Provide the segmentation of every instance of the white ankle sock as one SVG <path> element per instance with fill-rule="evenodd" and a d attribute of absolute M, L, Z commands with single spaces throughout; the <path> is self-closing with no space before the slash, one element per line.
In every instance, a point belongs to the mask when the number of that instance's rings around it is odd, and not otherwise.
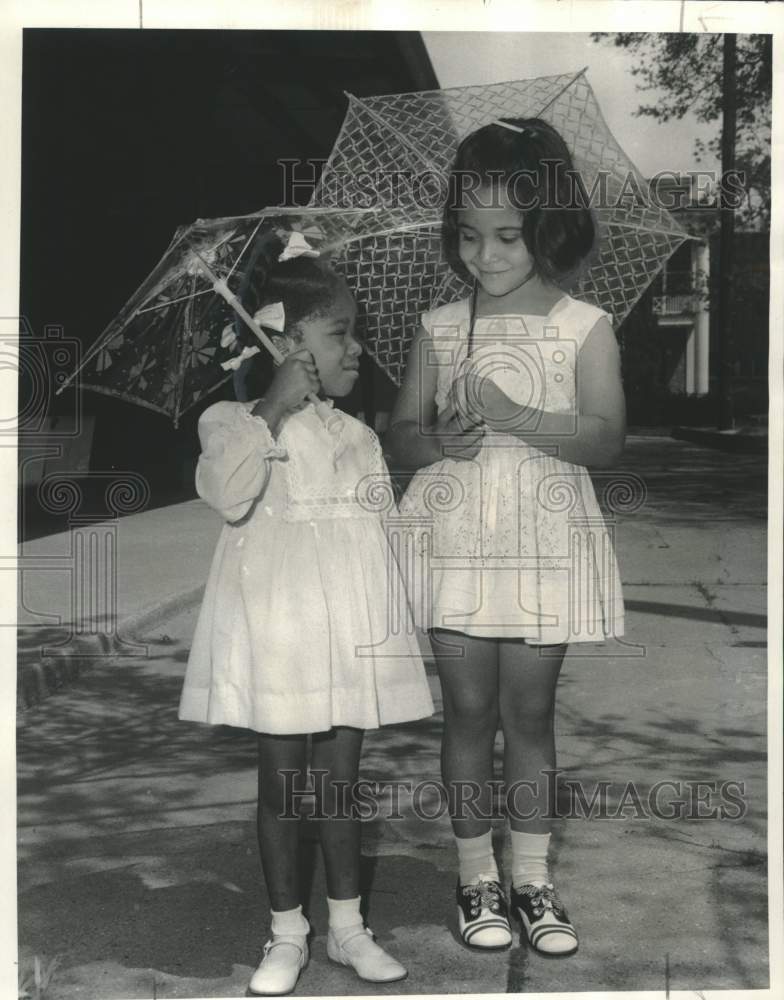
<path fill-rule="evenodd" d="M 360 908 L 361 897 L 337 900 L 327 897 L 329 913 L 329 927 L 337 933 L 346 928 L 353 927 L 363 923 Z"/>
<path fill-rule="evenodd" d="M 532 834 L 511 830 L 512 856 L 512 884 L 517 887 L 524 884 L 545 885 L 549 880 L 549 873 L 547 861 L 547 857 L 551 833 L 541 834 Z"/>
<path fill-rule="evenodd" d="M 309 923 L 303 914 L 301 905 L 286 911 L 277 911 L 271 910 L 272 917 L 271 926 L 272 935 L 299 935 L 304 936 L 308 934 L 310 929 Z"/>
<path fill-rule="evenodd" d="M 455 838 L 458 852 L 459 874 L 460 885 L 465 886 L 477 882 L 480 876 L 492 880 L 498 880 L 499 876 L 492 846 L 492 831 L 488 830 L 485 834 L 470 838 Z"/>

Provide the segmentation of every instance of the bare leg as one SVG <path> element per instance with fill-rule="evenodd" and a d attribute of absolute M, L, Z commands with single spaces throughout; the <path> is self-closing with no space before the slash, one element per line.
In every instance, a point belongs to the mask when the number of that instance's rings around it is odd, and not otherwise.
<path fill-rule="evenodd" d="M 314 773 L 318 812 L 323 818 L 318 820 L 320 838 L 325 864 L 328 896 L 333 899 L 353 899 L 359 896 L 360 858 L 360 819 L 351 815 L 352 790 L 358 779 L 359 762 L 364 730 L 347 727 L 336 727 L 328 732 L 314 734 L 311 766 Z M 328 771 L 324 777 L 315 772 Z"/>
<path fill-rule="evenodd" d="M 278 736 L 258 734 L 259 753 L 257 831 L 261 862 L 272 910 L 286 911 L 299 905 L 298 862 L 299 834 L 299 818 L 281 818 L 297 813 L 286 791 L 294 786 L 298 791 L 304 788 L 306 777 L 306 735 Z M 285 777 L 283 771 L 296 772 Z"/>
<path fill-rule="evenodd" d="M 510 814 L 510 825 L 513 830 L 535 834 L 549 833 L 551 824 L 549 813 L 555 803 L 549 801 L 547 771 L 555 768 L 554 715 L 555 692 L 566 646 L 548 647 L 545 655 L 540 656 L 538 647 L 529 646 L 520 640 L 504 640 L 500 642 L 499 661 L 499 677 L 501 720 L 504 736 L 504 777 L 507 790 L 520 781 L 534 783 L 536 790 L 533 794 L 527 789 L 516 796 L 515 803 L 518 814 L 537 812 L 535 817 L 528 819 Z"/>
<path fill-rule="evenodd" d="M 448 795 L 454 833 L 459 838 L 479 837 L 491 828 L 492 797 L 490 784 L 493 771 L 493 747 L 499 719 L 498 694 L 498 646 L 496 640 L 471 637 L 459 633 L 436 630 L 432 649 L 437 663 L 443 696 L 444 725 L 441 752 L 442 779 Z M 467 802 L 469 795 L 473 801 L 474 816 Z"/>

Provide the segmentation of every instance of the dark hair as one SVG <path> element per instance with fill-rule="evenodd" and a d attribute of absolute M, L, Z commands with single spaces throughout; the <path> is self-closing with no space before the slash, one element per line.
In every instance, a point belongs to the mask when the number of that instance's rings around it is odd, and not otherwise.
<path fill-rule="evenodd" d="M 304 319 L 318 315 L 328 310 L 341 290 L 346 287 L 344 279 L 319 258 L 304 255 L 282 262 L 277 260 L 283 248 L 283 243 L 277 234 L 265 234 L 254 245 L 238 293 L 243 306 L 252 314 L 265 305 L 279 301 L 283 303 L 286 318 L 284 334 L 297 337 L 297 325 Z M 249 343 L 254 343 L 253 334 L 243 322 L 244 332 L 237 337 Z"/>
<path fill-rule="evenodd" d="M 277 233 L 271 232 L 259 236 L 251 250 L 237 294 L 244 308 L 252 315 L 265 305 L 282 302 L 285 314 L 284 335 L 299 340 L 298 324 L 305 319 L 318 316 L 328 311 L 341 291 L 347 287 L 344 279 L 321 259 L 303 255 L 283 262 L 277 260 L 285 245 Z M 267 351 L 262 350 L 251 362 L 241 376 L 252 396 L 263 392 L 271 378 L 273 370 L 272 360 Z M 258 340 L 240 317 L 235 315 L 234 331 L 241 346 L 258 346 Z M 280 336 L 278 331 L 265 329 L 269 336 Z"/>
<path fill-rule="evenodd" d="M 453 270 L 470 284 L 473 280 L 460 259 L 458 251 L 458 214 L 460 209 L 484 203 L 465 197 L 476 192 L 476 180 L 483 187 L 504 191 L 510 203 L 522 212 L 521 234 L 526 247 L 533 260 L 533 272 L 544 279 L 558 283 L 571 274 L 593 248 L 595 228 L 585 187 L 562 137 L 550 124 L 538 118 L 503 118 L 520 132 L 495 124 L 487 125 L 468 135 L 459 145 L 448 183 L 448 195 L 444 206 L 442 235 L 446 256 Z"/>

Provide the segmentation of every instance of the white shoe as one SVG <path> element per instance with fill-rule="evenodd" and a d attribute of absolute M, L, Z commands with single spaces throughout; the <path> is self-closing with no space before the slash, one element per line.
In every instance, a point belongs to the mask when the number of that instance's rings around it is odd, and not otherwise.
<path fill-rule="evenodd" d="M 333 930 L 329 930 L 327 942 L 327 954 L 331 961 L 353 968 L 359 977 L 365 981 L 379 983 L 394 982 L 405 978 L 408 974 L 406 968 L 374 942 L 372 930 L 360 924 L 355 929 L 351 928 L 346 936 L 339 944 Z"/>
<path fill-rule="evenodd" d="M 276 996 L 288 994 L 294 989 L 301 971 L 307 963 L 309 955 L 306 935 L 274 935 L 264 946 L 264 957 L 250 980 L 249 987 L 250 992 L 257 995 Z"/>

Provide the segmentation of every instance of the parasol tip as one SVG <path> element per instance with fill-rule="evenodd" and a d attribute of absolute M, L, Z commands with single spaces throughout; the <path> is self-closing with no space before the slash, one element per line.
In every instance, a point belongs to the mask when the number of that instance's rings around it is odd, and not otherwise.
<path fill-rule="evenodd" d="M 343 428 L 343 420 L 338 414 L 333 411 L 327 420 L 325 425 L 328 432 L 331 433 L 337 433 Z"/>
<path fill-rule="evenodd" d="M 337 434 L 344 427 L 344 422 L 338 410 L 336 410 L 323 401 L 318 400 L 315 408 L 327 431 L 332 434 Z"/>

